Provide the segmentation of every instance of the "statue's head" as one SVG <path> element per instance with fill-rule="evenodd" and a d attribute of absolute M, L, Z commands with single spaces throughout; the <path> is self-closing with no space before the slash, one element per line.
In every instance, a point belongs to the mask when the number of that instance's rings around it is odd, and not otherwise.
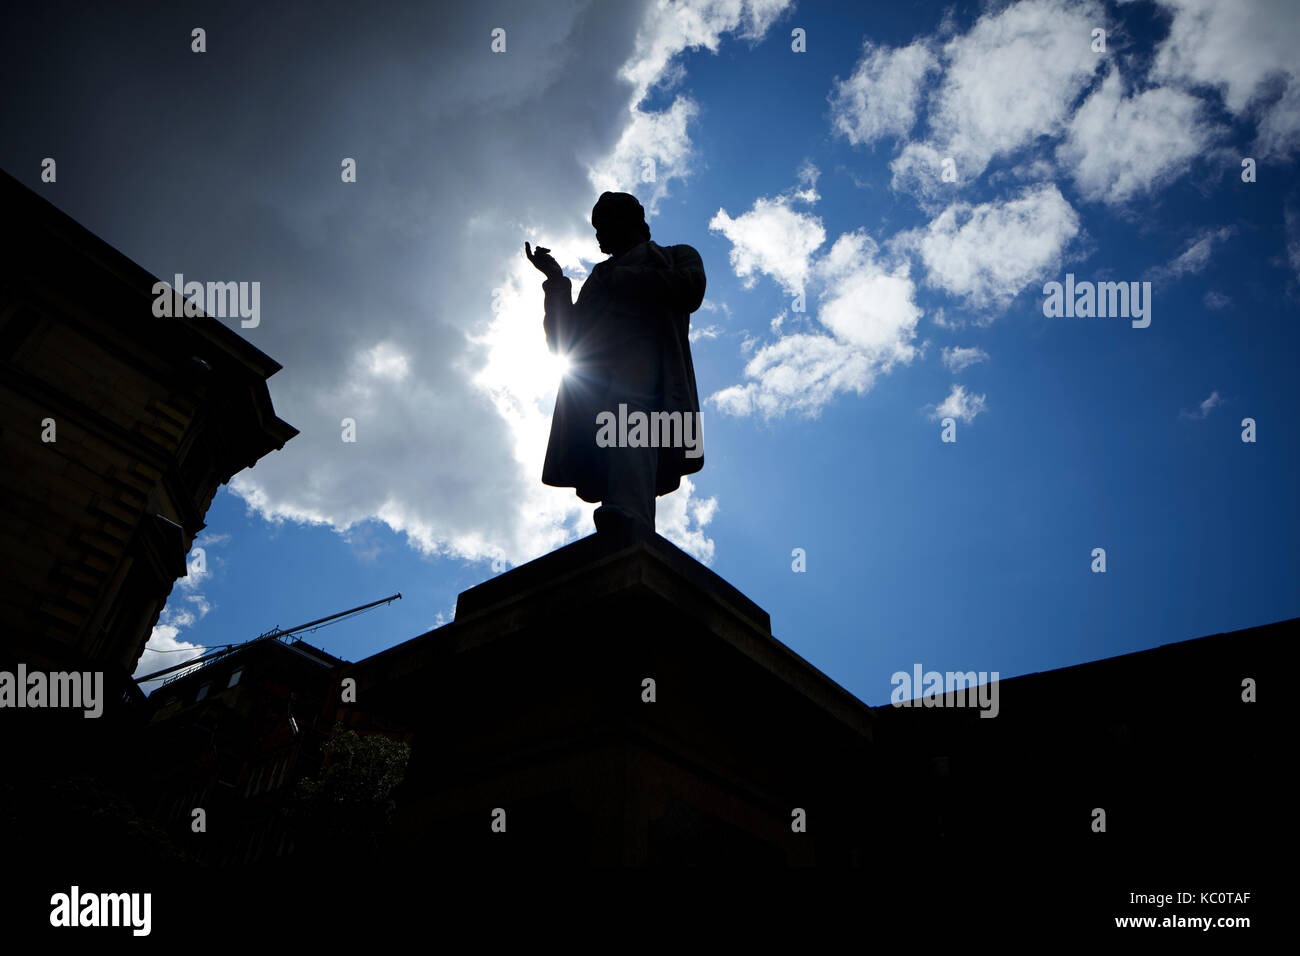
<path fill-rule="evenodd" d="M 633 195 L 626 193 L 603 192 L 592 211 L 592 224 L 596 230 L 597 238 L 601 251 L 610 255 L 619 255 L 651 237 L 650 230 L 645 221 L 644 208 Z"/>

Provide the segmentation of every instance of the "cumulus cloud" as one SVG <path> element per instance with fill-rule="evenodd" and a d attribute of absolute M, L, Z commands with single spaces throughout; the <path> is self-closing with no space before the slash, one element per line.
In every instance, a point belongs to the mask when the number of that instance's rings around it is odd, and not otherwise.
<path fill-rule="evenodd" d="M 717 54 L 724 34 L 732 33 L 739 39 L 755 43 L 763 38 L 773 23 L 791 7 L 789 0 L 696 0 L 692 2 L 671 2 L 667 0 L 652 0 L 646 7 L 645 19 L 636 35 L 635 49 L 618 74 L 633 84 L 635 102 L 639 102 L 650 88 L 661 83 L 670 84 L 680 79 L 681 73 L 672 68 L 681 51 L 701 48 Z M 593 37 L 592 42 L 598 42 L 601 37 Z"/>
<path fill-rule="evenodd" d="M 1213 0 L 1158 0 L 1172 15 L 1168 36 L 1159 44 L 1151 71 L 1153 81 L 1217 88 L 1227 109 L 1239 116 L 1249 116 L 1257 120 L 1257 135 L 1252 148 L 1258 156 L 1285 156 L 1300 146 L 1300 61 L 1296 56 L 1300 40 L 1300 6 L 1288 0 L 1240 0 L 1229 5 Z"/>
<path fill-rule="evenodd" d="M 731 243 L 730 263 L 746 288 L 753 288 L 760 275 L 765 274 L 773 278 L 788 292 L 793 295 L 804 291 L 812 265 L 813 253 L 824 243 L 826 235 L 820 217 L 793 208 L 794 204 L 809 199 L 806 193 L 758 198 L 752 209 L 733 218 L 721 207 L 709 223 L 709 229 L 722 233 Z"/>
<path fill-rule="evenodd" d="M 903 141 L 891 165 L 892 187 L 918 195 L 932 219 L 883 241 L 886 257 L 864 231 L 844 233 L 827 251 L 824 223 L 792 193 L 758 199 L 750 211 L 735 217 L 721 209 L 710 226 L 731 240 L 731 264 L 748 289 L 766 275 L 788 292 L 818 291 L 817 325 L 791 329 L 784 312 L 771 322 L 771 341 L 746 337 L 743 380 L 714 394 L 710 400 L 729 414 L 775 416 L 794 411 L 814 415 L 838 393 L 868 391 L 877 376 L 918 354 L 912 338 L 918 309 L 906 256 L 913 259 L 925 284 L 957 300 L 961 311 L 953 318 L 934 308 L 932 321 L 945 328 L 989 321 L 1020 293 L 1057 272 L 1083 235 L 1080 217 L 1053 180 L 1063 171 L 1083 198 L 1119 207 L 1168 186 L 1226 135 L 1201 98 L 1206 83 L 1221 85 L 1229 108 L 1257 114 L 1260 139 L 1282 144 L 1289 135 L 1293 42 L 1267 41 L 1262 69 L 1227 70 L 1225 57 L 1248 59 L 1268 17 L 1260 9 L 1252 27 L 1230 33 L 1226 44 L 1205 35 L 1221 18 L 1237 16 L 1200 0 L 1158 0 L 1175 11 L 1173 29 L 1148 77 L 1125 77 L 1119 70 L 1139 61 L 1100 55 L 1090 48 L 1093 27 L 1111 28 L 1105 7 L 1094 0 L 1023 0 L 992 6 L 961 34 L 947 28 L 904 47 L 881 46 L 868 38 L 849 78 L 835 81 L 829 93 L 831 131 L 854 145 L 870 145 L 890 137 Z M 1201 271 L 1232 228 L 1201 232 L 1176 258 L 1147 275 L 1168 280 Z M 983 202 L 950 201 L 940 173 L 951 158 L 960 184 L 979 178 L 999 158 L 1015 162 L 995 171 L 988 184 L 1019 189 Z M 956 384 L 938 411 L 968 422 L 984 410 L 985 397 Z M 944 348 L 943 362 L 954 373 L 989 357 L 978 348 Z M 1288 258 L 1300 264 L 1300 243 L 1293 241 L 1289 213 Z M 1227 300 L 1207 294 L 1207 307 L 1222 308 Z M 860 261 L 854 269 L 837 269 L 840 259 Z M 1285 28 L 1296 16 L 1275 18 Z"/>
<path fill-rule="evenodd" d="M 1285 91 L 1275 104 L 1263 110 L 1257 126 L 1257 135 L 1252 147 L 1255 153 L 1266 158 L 1293 156 L 1300 147 L 1300 81 L 1293 72 L 1288 78 Z"/>
<path fill-rule="evenodd" d="M 134 673 L 135 678 L 196 659 L 206 651 L 205 646 L 180 638 L 181 633 L 191 628 L 212 610 L 212 606 L 200 589 L 209 582 L 220 562 L 219 547 L 230 540 L 230 535 L 204 532 L 196 537 L 187 562 L 187 575 L 180 578 L 150 635 Z M 141 685 L 145 693 L 150 693 L 173 675 L 167 675 Z"/>
<path fill-rule="evenodd" d="M 687 126 L 699 114 L 698 104 L 688 96 L 678 96 L 669 108 L 658 112 L 646 112 L 635 106 L 630 109 L 630 120 L 611 154 L 594 163 L 589 173 L 589 179 L 595 192 L 614 191 L 631 191 L 639 195 L 649 217 L 653 217 L 661 200 L 668 196 L 668 186 L 675 179 L 687 179 L 693 152 Z"/>
<path fill-rule="evenodd" d="M 979 414 L 986 409 L 986 395 L 967 393 L 964 386 L 955 383 L 948 396 L 938 405 L 933 407 L 930 417 L 934 420 L 950 418 L 969 424 Z"/>
<path fill-rule="evenodd" d="M 1156 88 L 1125 97 L 1119 72 L 1113 69 L 1070 120 L 1067 135 L 1056 154 L 1069 171 L 1083 197 L 1117 205 L 1162 187 L 1188 169 L 1193 159 L 1205 152 L 1222 131 L 1202 118 L 1202 102 L 1186 92 L 1168 88 Z"/>
<path fill-rule="evenodd" d="M 866 393 L 874 382 L 873 370 L 866 355 L 828 335 L 799 333 L 782 337 L 760 349 L 745 367 L 744 374 L 749 381 L 722 389 L 710 397 L 710 401 L 723 412 L 736 417 L 758 413 L 769 419 L 795 412 L 814 417 L 836 396 L 845 392 Z"/>
<path fill-rule="evenodd" d="M 943 159 L 953 158 L 960 183 L 979 177 L 995 157 L 1009 155 L 1043 136 L 1057 136 L 1064 130 L 1073 102 L 1086 89 L 1103 58 L 1092 52 L 1087 41 L 1093 27 L 1105 24 L 1104 11 L 1093 1 L 1024 0 L 980 17 L 968 31 L 949 40 L 942 48 L 943 75 L 928 112 L 929 132 L 924 140 L 908 143 L 891 164 L 893 188 L 933 196 L 946 185 L 939 179 Z"/>
<path fill-rule="evenodd" d="M 818 321 L 839 340 L 866 354 L 877 371 L 886 372 L 896 363 L 908 363 L 915 356 L 915 348 L 911 343 L 921 311 L 914 301 L 915 291 L 906 262 L 885 263 L 879 260 L 879 247 L 864 231 L 840 235 L 826 255 L 816 263 L 815 270 L 823 289 L 819 299 Z"/>
<path fill-rule="evenodd" d="M 637 193 L 651 218 L 668 192 L 671 181 L 689 177 L 693 151 L 687 125 L 698 116 L 699 106 L 690 96 L 678 95 L 667 109 L 655 112 L 644 108 L 648 93 L 656 87 L 670 88 L 681 81 L 686 73 L 679 59 L 684 52 L 703 49 L 716 54 L 726 35 L 755 44 L 790 6 L 789 0 L 694 0 L 690 2 L 651 1 L 644 6 L 644 17 L 636 32 L 633 52 L 617 73 L 630 87 L 622 133 L 611 153 L 590 163 L 589 179 L 595 191 L 625 191 Z M 589 42 L 599 42 L 602 38 L 592 35 Z"/>
<path fill-rule="evenodd" d="M 1079 217 L 1054 184 L 1026 187 L 1016 198 L 973 205 L 965 202 L 953 203 L 926 226 L 897 236 L 895 244 L 917 254 L 926 270 L 926 283 L 979 309 L 1000 310 L 1033 280 L 1058 268 L 1065 246 L 1080 233 Z"/>
<path fill-rule="evenodd" d="M 716 550 L 713 540 L 706 535 L 703 529 L 711 522 L 720 507 L 715 495 L 703 499 L 695 495 L 694 481 L 684 475 L 680 492 L 657 499 L 656 510 L 656 529 L 658 533 L 672 541 L 705 564 L 711 564 Z"/>
<path fill-rule="evenodd" d="M 918 108 L 926 76 L 938 68 L 938 61 L 925 44 L 917 43 L 897 49 L 880 46 L 867 40 L 860 60 L 849 78 L 836 84 L 830 97 L 832 125 L 835 132 L 845 136 L 851 144 L 869 144 L 889 136 L 904 137 L 910 133 L 916 122 Z"/>
<path fill-rule="evenodd" d="M 988 353 L 977 347 L 943 347 L 942 352 L 942 360 L 944 365 L 953 372 L 958 372 L 972 365 L 987 361 L 989 357 Z"/>
<path fill-rule="evenodd" d="M 744 368 L 744 381 L 716 392 L 708 400 L 725 413 L 738 416 L 759 414 L 768 419 L 794 413 L 815 416 L 839 393 L 866 394 L 880 376 L 916 357 L 915 329 L 922 312 L 915 302 L 915 288 L 907 261 L 882 255 L 878 244 L 862 230 L 842 234 L 822 256 L 813 255 L 823 234 L 819 220 L 802 213 L 804 236 L 818 238 L 795 268 L 754 249 L 775 250 L 778 244 L 767 240 L 771 233 L 756 226 L 765 219 L 749 220 L 747 213 L 722 225 L 748 221 L 749 228 L 723 230 L 733 242 L 732 263 L 738 275 L 749 277 L 751 286 L 759 271 L 771 276 L 788 291 L 803 291 L 805 282 L 817 290 L 817 321 L 823 331 L 784 332 L 785 311 L 770 323 L 775 340 L 758 347 Z M 753 209 L 766 214 L 771 201 L 760 198 Z"/>
<path fill-rule="evenodd" d="M 849 79 L 835 82 L 830 92 L 832 132 L 859 146 L 892 136 L 903 141 L 890 165 L 892 188 L 917 195 L 926 205 L 944 199 L 955 187 L 942 174 L 951 168 L 957 186 L 978 180 L 996 159 L 1014 159 L 1015 167 L 995 170 L 990 183 L 1003 180 L 1041 182 L 1054 178 L 1053 155 L 1086 199 L 1118 206 L 1164 187 L 1227 137 L 1227 130 L 1212 119 L 1204 96 L 1217 89 L 1228 112 L 1255 121 L 1254 156 L 1290 157 L 1300 146 L 1300 5 L 1285 0 L 1245 0 L 1235 5 L 1213 0 L 1156 0 L 1170 15 L 1168 34 L 1159 43 L 1146 75 L 1122 77 L 1118 63 L 1131 70 L 1137 59 L 1094 53 L 1090 41 L 1093 27 L 1115 31 L 1097 0 L 1024 0 L 993 5 L 964 32 L 955 33 L 947 26 L 904 47 L 881 46 L 868 39 Z M 909 139 L 919 121 L 922 133 Z"/>
<path fill-rule="evenodd" d="M 988 322 L 1023 290 L 1060 271 L 1065 256 L 1082 236 L 1081 218 L 1052 179 L 1062 169 L 1085 199 L 1118 206 L 1163 189 L 1225 135 L 1186 78 L 1219 76 L 1231 108 L 1257 110 L 1264 130 L 1287 126 L 1278 116 L 1294 87 L 1284 84 L 1263 109 L 1264 74 L 1252 69 L 1223 78 L 1202 27 L 1225 15 L 1193 0 L 1170 0 L 1176 23 L 1149 77 L 1127 84 L 1115 59 L 1091 50 L 1091 29 L 1110 26 L 1104 6 L 1092 0 L 1023 0 L 991 8 L 963 33 L 944 32 L 903 47 L 885 47 L 868 39 L 850 77 L 834 84 L 829 95 L 832 131 L 857 146 L 891 137 L 906 140 L 921 121 L 922 136 L 903 142 L 891 166 L 893 187 L 919 195 L 932 217 L 927 224 L 884 240 L 888 266 L 875 246 L 842 236 L 826 251 L 824 223 L 792 193 L 757 199 L 752 210 L 735 217 L 721 209 L 710 226 L 731 240 L 731 263 L 748 289 L 766 275 L 789 293 L 820 290 L 817 326 L 790 329 L 784 313 L 771 322 L 771 342 L 748 336 L 742 350 L 748 357 L 743 380 L 714 394 L 711 400 L 729 414 L 817 413 L 836 393 L 868 391 L 877 375 L 916 355 L 911 335 L 918 313 L 905 256 L 914 258 L 924 284 L 957 300 L 962 312 L 953 318 L 934 308 L 935 324 L 949 327 Z M 931 208 L 945 193 L 940 177 L 945 161 L 952 158 L 960 184 L 980 176 L 998 158 L 1013 158 L 1018 165 L 995 172 L 996 185 L 1021 182 L 1018 192 L 977 203 L 961 201 Z M 1202 232 L 1173 260 L 1148 274 L 1167 280 L 1201 271 L 1231 228 Z M 983 410 L 983 398 L 957 386 L 943 405 L 966 421 Z M 954 372 L 988 358 L 983 350 L 947 348 L 942 361 Z M 1232 55 L 1247 58 L 1258 28 L 1234 34 Z M 874 267 L 828 274 L 838 256 L 868 260 Z M 1274 87 L 1289 74 L 1290 64 L 1266 51 Z M 1300 244 L 1288 243 L 1288 257 L 1300 263 Z M 1223 307 L 1220 299 L 1206 297 L 1209 307 Z M 1287 48 L 1271 40 L 1270 51 Z"/>
<path fill-rule="evenodd" d="M 1018 165 L 993 175 L 1040 182 L 1054 176 L 1051 164 L 1033 152 L 1060 142 L 1055 155 L 1086 199 L 1118 205 L 1166 186 L 1227 135 L 1209 116 L 1203 95 L 1216 88 L 1229 112 L 1256 121 L 1253 154 L 1267 158 L 1291 156 L 1300 146 L 1300 71 L 1295 52 L 1300 43 L 1300 7 L 1288 0 L 1245 0 L 1237 5 L 1208 0 L 1157 0 L 1171 15 L 1168 35 L 1160 42 L 1146 77 L 1129 76 L 1128 91 L 1116 62 L 1135 62 L 1093 52 L 1089 41 L 1093 27 L 1109 28 L 1105 9 L 1094 0 L 1023 0 L 994 6 L 963 33 L 922 38 L 905 47 L 885 47 L 868 40 L 850 78 L 835 83 L 830 93 L 832 131 L 855 144 L 870 144 L 887 137 L 907 138 L 921 119 L 924 133 L 903 143 L 890 165 L 892 186 L 933 203 L 954 188 L 942 175 L 949 160 L 958 185 L 975 181 L 999 158 L 1016 158 Z"/>
<path fill-rule="evenodd" d="M 160 623 L 154 627 L 133 676 L 136 678 L 191 661 L 205 653 L 206 648 L 177 638 L 181 628 L 176 625 Z M 145 694 L 150 694 L 178 671 L 144 683 L 139 686 Z"/>

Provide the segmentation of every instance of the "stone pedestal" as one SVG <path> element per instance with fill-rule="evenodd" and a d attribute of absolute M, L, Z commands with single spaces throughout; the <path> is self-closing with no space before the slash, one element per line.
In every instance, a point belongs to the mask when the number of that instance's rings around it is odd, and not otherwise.
<path fill-rule="evenodd" d="M 460 594 L 454 622 L 356 664 L 359 707 L 371 702 L 390 720 L 415 731 L 411 765 L 398 793 L 393 853 L 430 866 L 486 863 L 627 865 L 696 864 L 853 865 L 862 861 L 870 808 L 872 719 L 871 710 L 771 636 L 769 615 L 728 583 L 658 535 L 624 539 L 594 534 Z"/>

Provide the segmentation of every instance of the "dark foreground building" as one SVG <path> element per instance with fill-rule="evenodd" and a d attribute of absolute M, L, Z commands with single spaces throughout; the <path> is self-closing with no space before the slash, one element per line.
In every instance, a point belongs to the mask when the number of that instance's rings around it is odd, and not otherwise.
<path fill-rule="evenodd" d="M 461 593 L 454 622 L 351 665 L 311 648 L 265 641 L 163 688 L 151 699 L 156 717 L 136 747 L 151 769 L 137 775 L 156 802 L 150 824 L 166 832 L 186 857 L 145 867 L 135 882 L 156 892 L 162 921 L 182 933 L 194 893 L 229 894 L 232 878 L 252 896 L 240 896 L 241 912 L 275 916 L 288 901 L 320 901 L 371 891 L 383 897 L 443 885 L 496 886 L 508 873 L 623 866 L 726 869 L 732 882 L 790 867 L 832 869 L 840 889 L 852 889 L 871 924 L 933 908 L 945 917 L 974 910 L 1005 931 L 1050 917 L 1075 934 L 1115 916 L 1156 912 L 1130 903 L 1131 894 L 1201 891 L 1253 894 L 1255 906 L 1222 905 L 1215 915 L 1257 915 L 1267 897 L 1269 864 L 1283 856 L 1292 832 L 1284 776 L 1292 749 L 1281 718 L 1298 621 L 1292 620 L 999 682 L 997 717 L 983 719 L 972 706 L 866 707 L 772 637 L 767 615 L 726 582 L 658 536 L 618 540 L 595 534 Z M 330 826 L 281 831 L 275 814 L 294 804 L 291 786 L 334 781 L 314 792 Z M 303 748 L 307 714 L 318 713 L 311 736 L 350 727 L 359 744 L 332 762 L 360 761 L 331 778 L 329 754 Z M 208 832 L 190 837 L 181 832 L 196 800 L 209 802 Z M 409 763 L 367 743 L 409 740 Z M 106 857 L 90 855 L 79 872 L 99 873 Z M 555 892 L 559 884 L 541 877 L 530 892 Z M 120 844 L 136 853 L 145 841 L 138 834 Z M 486 869 L 495 873 L 490 884 L 464 874 Z M 342 800 L 367 812 L 334 813 Z"/>
<path fill-rule="evenodd" d="M 101 670 L 114 702 L 132 689 L 129 679 L 176 578 L 186 574 L 186 558 L 217 488 L 298 433 L 274 413 L 266 382 L 281 366 L 211 317 L 154 318 L 153 276 L 6 174 L 0 173 L 0 207 L 7 239 L 0 267 L 0 522 L 0 670 L 24 661 L 31 670 Z"/>
<path fill-rule="evenodd" d="M 264 639 L 249 642 L 162 685 L 150 695 L 151 715 L 132 754 L 136 800 L 200 866 L 231 866 L 287 856 L 294 851 L 290 801 L 296 782 L 320 770 L 323 745 L 331 728 L 337 668 L 345 662 L 301 640 Z M 202 829 L 196 829 L 196 810 L 202 813 Z"/>
<path fill-rule="evenodd" d="M 711 571 L 657 535 L 621 544 L 597 533 L 460 594 L 455 622 L 352 666 L 359 697 L 415 732 L 411 764 L 400 792 L 392 847 L 399 856 L 450 865 L 851 865 L 863 862 L 873 823 L 862 801 L 883 786 L 873 754 L 873 720 L 869 709 L 771 636 L 768 614 Z"/>
<path fill-rule="evenodd" d="M 1298 621 L 1287 621 L 999 682 L 996 718 L 965 706 L 866 707 L 773 637 L 765 611 L 659 536 L 619 542 L 595 534 L 460 594 L 455 622 L 344 669 L 358 681 L 358 699 L 414 732 L 412 761 L 401 789 L 390 849 L 394 859 L 447 865 L 552 864 L 748 866 L 817 865 L 879 873 L 914 865 L 935 874 L 1011 872 L 1037 889 L 1099 871 L 1122 883 L 1169 867 L 1210 880 L 1259 879 L 1259 855 L 1276 844 L 1285 818 L 1278 779 L 1289 745 L 1280 720 Z"/>
<path fill-rule="evenodd" d="M 130 799 L 132 755 L 144 716 L 144 697 L 130 678 L 176 578 L 186 574 L 186 558 L 218 486 L 292 438 L 298 431 L 276 416 L 265 381 L 281 367 L 230 329 L 210 317 L 154 318 L 155 277 L 10 177 L 0 173 L 0 205 L 7 242 L 0 264 L 0 650 L 0 675 L 33 675 L 90 675 L 79 694 L 98 685 L 98 716 L 86 717 L 84 708 L 17 707 L 0 693 L 0 830 L 7 844 L 6 857 L 33 871 L 47 864 L 74 875 L 80 866 L 146 864 L 184 856 Z"/>
<path fill-rule="evenodd" d="M 872 875 L 912 866 L 937 878 L 971 870 L 1044 891 L 1061 880 L 1141 886 L 1169 868 L 1200 879 L 1251 881 L 1287 819 L 1277 786 L 1288 744 L 1280 729 L 1279 685 L 1300 621 L 1286 621 L 996 683 L 997 715 L 988 719 L 962 694 L 904 707 L 867 707 L 774 638 L 766 612 L 661 536 L 616 539 L 598 533 L 461 593 L 454 622 L 351 665 L 311 648 L 270 641 L 242 649 L 263 661 L 230 689 L 241 655 L 210 665 L 155 693 L 148 750 L 160 823 L 214 865 L 359 854 L 345 831 L 294 839 L 272 822 L 293 800 L 285 785 L 322 771 L 321 743 L 334 727 L 411 744 L 388 809 L 359 855 L 377 873 L 524 866 L 820 867 Z M 209 825 L 225 822 L 227 837 L 180 834 L 192 807 L 216 794 L 231 802 Z"/>

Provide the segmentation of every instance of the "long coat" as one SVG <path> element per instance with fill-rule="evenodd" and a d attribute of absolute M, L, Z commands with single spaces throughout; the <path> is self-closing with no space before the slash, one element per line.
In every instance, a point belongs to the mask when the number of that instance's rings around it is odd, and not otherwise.
<path fill-rule="evenodd" d="M 658 370 L 654 410 L 694 415 L 698 425 L 700 408 L 688 336 L 690 314 L 699 309 L 705 294 L 706 278 L 699 252 L 687 245 L 661 246 L 648 239 L 623 254 L 596 264 L 574 303 L 568 277 L 544 281 L 545 305 L 544 328 L 550 350 L 567 356 L 570 366 L 559 387 L 542 477 L 544 485 L 575 488 L 579 497 L 592 503 L 606 498 L 604 461 L 596 442 L 598 412 L 617 412 L 621 396 L 617 369 L 626 366 L 629 351 L 649 352 Z M 677 490 L 681 476 L 699 471 L 703 465 L 702 442 L 696 430 L 698 457 L 687 457 L 684 447 L 659 447 L 656 496 Z"/>

